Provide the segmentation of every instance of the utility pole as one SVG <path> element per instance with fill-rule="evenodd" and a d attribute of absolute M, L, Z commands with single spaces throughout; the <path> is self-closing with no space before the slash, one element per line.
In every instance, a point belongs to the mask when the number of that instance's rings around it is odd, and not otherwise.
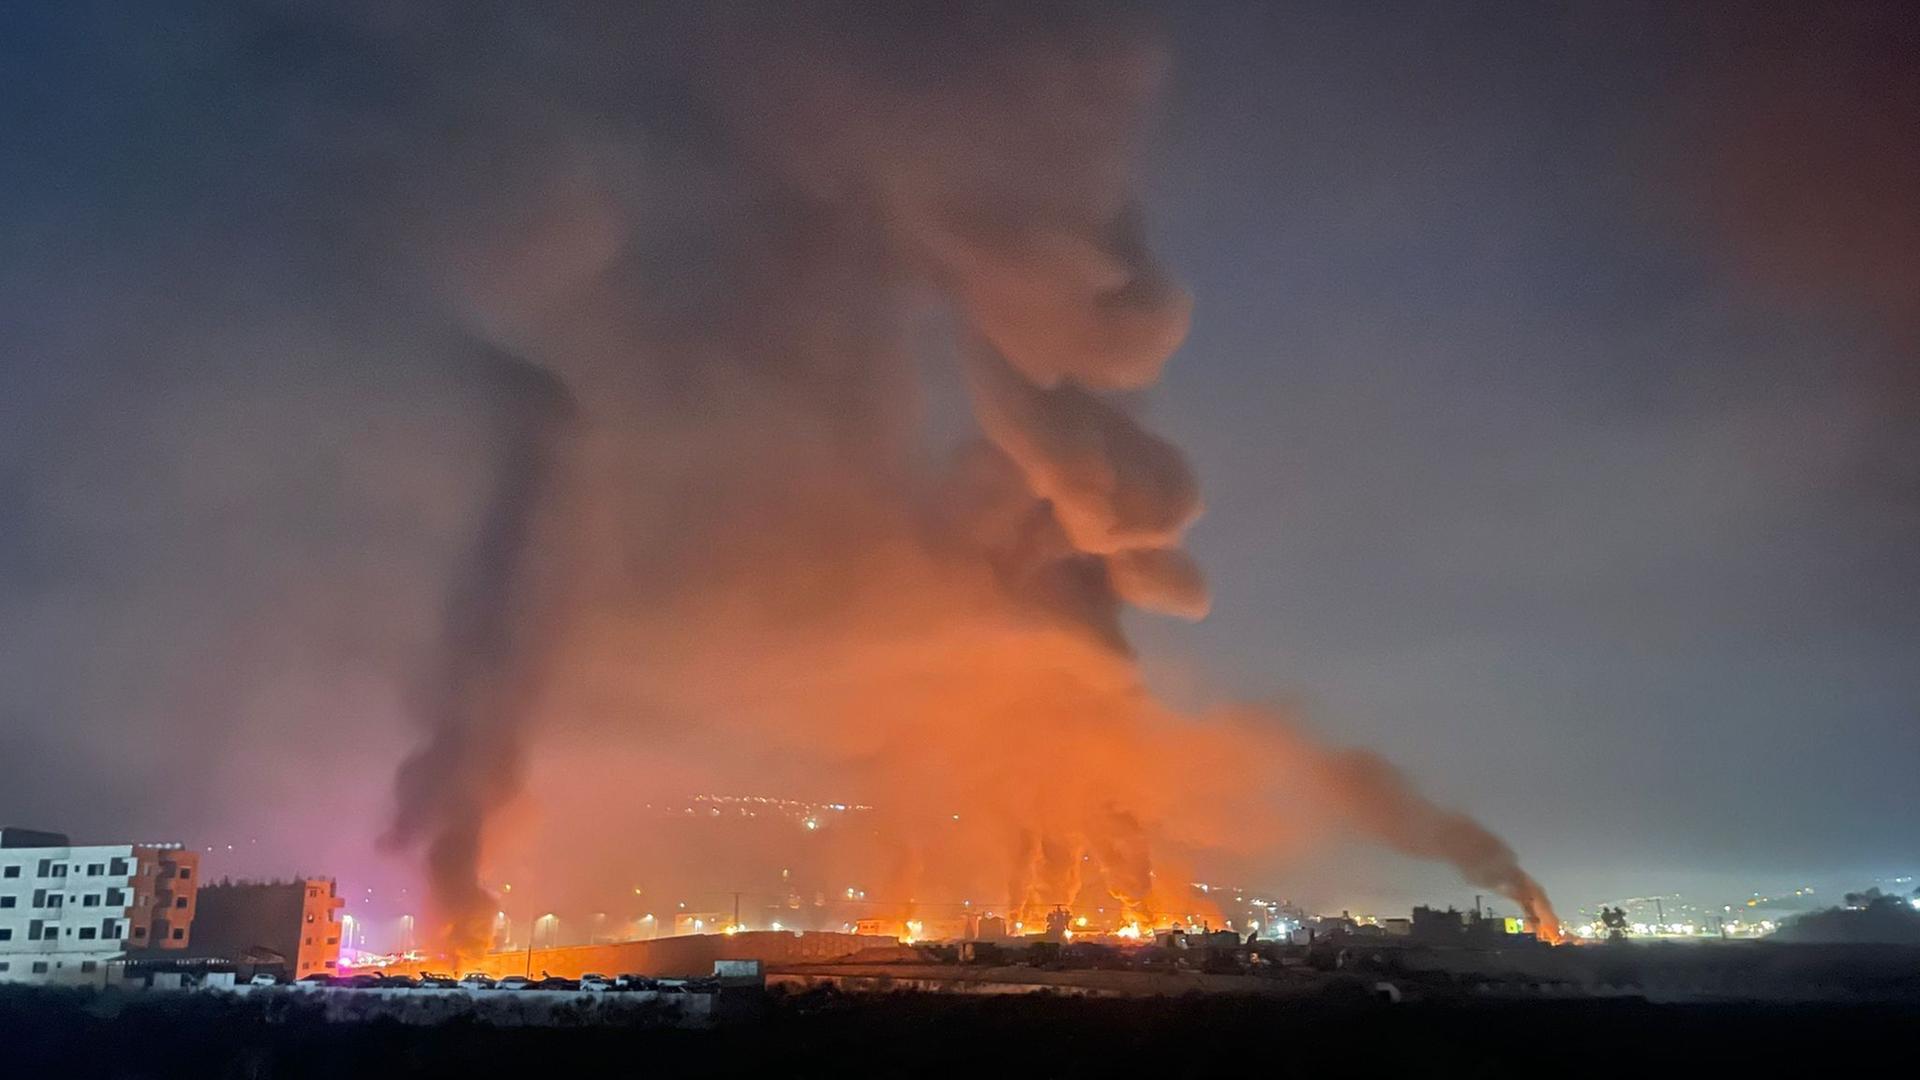
<path fill-rule="evenodd" d="M 1665 923 L 1663 906 L 1661 897 L 1656 896 L 1654 899 L 1656 906 L 1657 919 L 1663 927 Z"/>
<path fill-rule="evenodd" d="M 740 899 L 742 894 L 739 890 L 732 893 L 733 899 L 733 925 L 737 932 L 741 927 L 740 920 Z"/>

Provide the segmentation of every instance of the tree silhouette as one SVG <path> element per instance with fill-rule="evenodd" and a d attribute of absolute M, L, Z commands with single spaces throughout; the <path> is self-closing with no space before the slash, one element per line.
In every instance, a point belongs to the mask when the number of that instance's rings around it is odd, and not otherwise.
<path fill-rule="evenodd" d="M 1606 940 L 1613 942 L 1624 942 L 1629 935 L 1627 919 L 1624 909 L 1620 907 L 1609 908 L 1603 907 L 1600 913 L 1601 922 L 1606 929 Z"/>

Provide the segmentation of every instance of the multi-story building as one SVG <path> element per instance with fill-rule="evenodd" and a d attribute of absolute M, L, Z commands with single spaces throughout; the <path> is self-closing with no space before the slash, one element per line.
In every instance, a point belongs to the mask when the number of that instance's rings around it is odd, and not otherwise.
<path fill-rule="evenodd" d="M 0 827 L 0 981 L 69 982 L 81 983 L 105 980 L 104 964 L 135 950 L 184 951 L 189 945 L 198 887 L 198 857 L 178 844 L 73 845 L 64 834 Z"/>
<path fill-rule="evenodd" d="M 311 877 L 272 882 L 217 882 L 200 889 L 192 953 L 197 956 L 220 957 L 253 968 L 278 966 L 289 979 L 334 971 L 343 945 L 339 911 L 345 905 L 332 878 Z"/>

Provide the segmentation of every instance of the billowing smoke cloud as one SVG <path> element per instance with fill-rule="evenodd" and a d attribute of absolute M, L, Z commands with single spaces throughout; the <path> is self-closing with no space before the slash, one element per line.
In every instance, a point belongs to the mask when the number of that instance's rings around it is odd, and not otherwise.
<path fill-rule="evenodd" d="M 851 786 L 890 815 L 841 874 L 872 881 L 902 919 L 925 897 L 982 896 L 1022 917 L 1099 895 L 1130 920 L 1154 922 L 1190 911 L 1183 854 L 1284 843 L 1308 819 L 1459 866 L 1471 881 L 1509 894 L 1552 931 L 1552 909 L 1503 844 L 1475 823 L 1427 804 L 1377 758 L 1321 751 L 1280 718 L 1185 718 L 1156 705 L 1141 686 L 1118 626 L 1123 604 L 1199 618 L 1207 590 L 1179 538 L 1201 511 L 1196 482 L 1180 451 L 1144 428 L 1118 393 L 1147 387 L 1184 336 L 1191 303 L 1147 254 L 1127 177 L 1137 129 L 1161 62 L 1135 26 L 1001 14 L 1019 25 L 782 17 L 702 28 L 693 93 L 718 138 L 649 181 L 698 185 L 706 194 L 663 220 L 621 173 L 661 149 L 569 145 L 570 162 L 523 213 L 527 235 L 482 238 L 458 260 L 482 268 L 454 284 L 507 345 L 562 374 L 581 401 L 590 447 L 581 457 L 582 516 L 557 531 L 576 535 L 585 586 L 552 653 L 558 671 L 542 713 L 578 740 L 554 756 L 567 762 L 681 724 L 645 756 L 731 762 L 726 783 L 783 786 L 749 756 L 775 751 L 796 769 L 785 788 Z M 436 865 L 444 901 L 471 914 L 493 908 L 468 883 L 482 871 L 474 792 L 499 790 L 523 736 L 494 737 L 483 709 L 480 753 L 462 739 L 438 738 L 411 767 L 457 775 L 437 788 L 466 866 Z M 914 427 L 913 315 L 932 312 L 949 361 L 961 365 L 982 440 L 928 459 Z M 1244 810 L 1232 824 L 1214 819 L 1215 784 L 1247 803 L 1293 787 L 1293 817 Z M 1249 739 L 1265 747 L 1255 771 L 1230 760 Z M 568 818 L 607 814 L 594 785 Z M 1184 745 L 1194 772 L 1181 777 L 1159 757 Z M 547 860 L 540 881 L 567 876 Z"/>
<path fill-rule="evenodd" d="M 284 177 L 299 197 L 263 201 L 302 258 L 290 278 L 325 277 L 325 319 L 358 326 L 397 365 L 417 340 L 472 342 L 435 355 L 485 375 L 469 546 L 425 585 L 442 598 L 441 624 L 399 679 L 426 737 L 398 773 L 390 840 L 422 853 L 448 945 L 474 949 L 499 904 L 593 910 L 616 897 L 756 889 L 803 913 L 844 892 L 891 919 L 956 901 L 1030 918 L 1058 903 L 1151 924 L 1204 910 L 1187 887 L 1201 862 L 1254 865 L 1345 834 L 1458 866 L 1466 878 L 1514 897 L 1551 934 L 1552 909 L 1503 843 L 1470 820 L 1431 805 L 1377 758 L 1325 749 L 1275 711 L 1183 715 L 1147 693 L 1120 627 L 1125 606 L 1199 618 L 1209 593 L 1180 540 L 1202 509 L 1195 479 L 1180 450 L 1142 425 L 1138 399 L 1185 336 L 1190 300 L 1150 258 L 1129 175 L 1164 60 L 1135 21 L 1100 12 L 1014 5 L 927 9 L 742 7 L 527 15 L 485 23 L 463 6 L 342 9 L 290 4 L 218 35 L 240 56 L 285 40 L 318 40 L 248 97 L 273 120 L 244 140 L 252 176 Z M 674 840 L 658 819 L 676 795 L 717 788 L 875 806 L 806 837 Z M 941 439 L 933 419 L 965 410 L 963 433 Z"/>

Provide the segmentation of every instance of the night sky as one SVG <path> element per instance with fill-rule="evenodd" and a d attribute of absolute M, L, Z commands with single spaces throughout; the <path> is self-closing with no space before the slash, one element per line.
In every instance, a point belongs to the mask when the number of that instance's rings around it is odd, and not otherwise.
<path fill-rule="evenodd" d="M 1799 873 L 1907 873 L 1916 855 L 1908 776 L 1920 759 L 1920 377 L 1919 89 L 1901 73 L 1919 42 L 1914 18 L 1892 5 L 1745 16 L 1726 8 L 1680 15 L 1631 4 L 1391 10 L 1202 11 L 1174 24 L 1180 65 L 1150 194 L 1166 249 L 1198 296 L 1195 330 L 1157 408 L 1205 477 L 1210 508 L 1192 543 L 1218 584 L 1215 613 L 1197 628 L 1147 627 L 1176 680 L 1191 666 L 1246 692 L 1300 695 L 1324 727 L 1388 751 L 1434 787 L 1497 821 L 1547 880 L 1576 895 L 1618 893 L 1607 881 L 1700 882 L 1741 893 Z"/>
<path fill-rule="evenodd" d="M 1128 614 L 1150 681 L 1171 701 L 1199 706 L 1233 698 L 1288 703 L 1330 739 L 1380 750 L 1441 802 L 1472 812 L 1505 837 L 1568 910 L 1604 897 L 1865 883 L 1920 865 L 1912 802 L 1920 751 L 1920 103 L 1920 22 L 1909 5 L 1210 5 L 1148 9 L 1172 61 L 1145 138 L 1141 206 L 1154 249 L 1195 297 L 1192 334 L 1139 406 L 1194 461 L 1207 509 L 1186 540 L 1213 587 L 1213 612 L 1199 624 Z M 358 147 L 404 139 L 405 124 L 356 144 L 330 125 L 413 91 L 404 68 L 331 23 L 332 5 L 20 4 L 0 9 L 0 821 L 96 838 L 266 844 L 240 872 L 329 863 L 385 885 L 406 875 L 367 856 L 397 759 L 411 743 L 395 675 L 417 661 L 482 491 L 475 416 L 491 401 L 401 309 L 405 274 L 362 262 L 370 243 L 413 225 L 392 205 L 341 230 Z M 1294 892 L 1324 902 L 1462 897 L 1447 871 L 1331 853 Z M 446 164 L 459 190 L 489 190 L 495 161 L 466 150 Z M 670 86 L 687 58 L 648 41 L 629 60 Z M 453 83 L 489 65 L 455 34 L 443 61 Z M 675 137 L 676 98 L 645 104 L 649 137 Z"/>

